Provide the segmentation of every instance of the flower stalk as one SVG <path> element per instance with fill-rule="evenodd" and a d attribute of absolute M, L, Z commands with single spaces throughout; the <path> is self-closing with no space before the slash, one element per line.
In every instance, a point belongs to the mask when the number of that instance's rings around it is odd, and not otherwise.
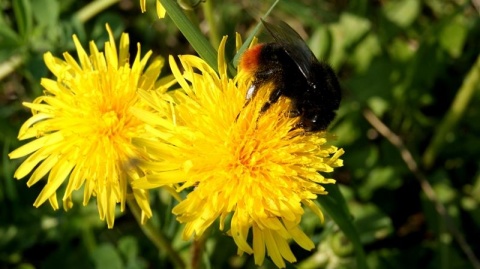
<path fill-rule="evenodd" d="M 426 149 L 423 155 L 423 163 L 427 170 L 429 168 L 433 165 L 439 151 L 446 141 L 446 137 L 453 129 L 463 115 L 471 100 L 472 96 L 477 89 L 479 89 L 480 81 L 480 55 L 466 76 L 452 103 L 452 104 L 442 121 L 434 133 L 434 135 Z"/>
<path fill-rule="evenodd" d="M 169 259 L 174 264 L 175 268 L 185 268 L 185 263 L 178 253 L 173 247 L 170 243 L 171 241 L 163 232 L 163 230 L 155 227 L 151 221 L 145 222 L 147 223 L 142 223 L 142 213 L 140 208 L 135 201 L 131 199 L 127 199 L 127 203 L 129 208 L 139 225 L 142 231 L 145 235 L 157 248 L 160 252 L 164 252 Z"/>

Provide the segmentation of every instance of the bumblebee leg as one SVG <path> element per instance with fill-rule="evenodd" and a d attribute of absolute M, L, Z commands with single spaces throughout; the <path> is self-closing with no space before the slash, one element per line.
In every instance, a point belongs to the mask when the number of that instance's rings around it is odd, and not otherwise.
<path fill-rule="evenodd" d="M 269 99 L 263 106 L 261 110 L 262 113 L 266 111 L 273 103 L 277 102 L 281 95 L 282 95 L 283 91 L 281 88 L 275 90 L 270 94 Z"/>
<path fill-rule="evenodd" d="M 293 109 L 289 111 L 289 117 L 291 117 L 291 118 L 300 116 L 302 113 L 297 109 Z"/>

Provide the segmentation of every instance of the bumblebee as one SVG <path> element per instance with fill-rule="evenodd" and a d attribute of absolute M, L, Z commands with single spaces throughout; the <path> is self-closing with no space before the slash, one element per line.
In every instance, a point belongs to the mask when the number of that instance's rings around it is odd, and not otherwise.
<path fill-rule="evenodd" d="M 311 132 L 324 131 L 335 117 L 341 100 L 341 92 L 338 80 L 333 70 L 328 64 L 318 61 L 313 53 L 296 31 L 283 21 L 276 25 L 261 20 L 263 25 L 273 38 L 274 42 L 258 44 L 245 52 L 240 61 L 241 68 L 253 74 L 254 78 L 246 96 L 247 102 L 255 97 L 256 93 L 264 84 L 273 82 L 274 87 L 270 94 L 269 99 L 262 108 L 263 113 L 282 96 L 289 98 L 291 102 L 291 115 L 300 117 L 299 127 Z"/>

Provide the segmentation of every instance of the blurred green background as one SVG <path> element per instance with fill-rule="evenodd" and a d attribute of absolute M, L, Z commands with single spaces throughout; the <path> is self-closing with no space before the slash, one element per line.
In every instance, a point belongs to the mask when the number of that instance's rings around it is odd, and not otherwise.
<path fill-rule="evenodd" d="M 347 203 L 371 268 L 476 268 L 480 252 L 480 109 L 479 104 L 480 0 L 351 0 L 310 1 L 282 0 L 268 17 L 270 21 L 284 20 L 302 35 L 318 58 L 327 61 L 337 72 L 342 85 L 343 99 L 337 118 L 330 129 L 339 137 L 335 144 L 345 149 L 344 166 L 334 172 Z M 32 114 L 20 104 L 43 94 L 39 79 L 51 76 L 43 62 L 43 54 L 48 50 L 58 57 L 64 52 L 73 50 L 72 34 L 77 34 L 85 47 L 89 40 L 94 40 L 100 48 L 107 37 L 104 23 L 109 22 L 117 37 L 124 31 L 129 32 L 132 52 L 136 49 L 135 42 L 141 42 L 143 52 L 150 50 L 161 56 L 195 53 L 169 17 L 160 21 L 156 16 L 153 1 L 148 2 L 148 13 L 142 14 L 137 0 L 104 1 L 70 0 L 0 0 L 0 140 L 2 147 L 0 190 L 0 268 L 168 268 L 172 265 L 165 253 L 160 252 L 142 231 L 129 210 L 118 214 L 114 228 L 110 230 L 100 221 L 94 199 L 85 207 L 81 206 L 82 191 L 76 193 L 74 209 L 54 211 L 46 204 L 37 209 L 31 206 L 43 186 L 41 182 L 28 189 L 25 180 L 13 180 L 13 173 L 22 160 L 9 160 L 7 154 L 22 144 L 16 138 L 20 125 Z M 215 46 L 222 35 L 231 36 L 228 46 L 233 59 L 234 33 L 239 32 L 246 38 L 271 5 L 273 1 L 233 1 L 207 0 L 194 7 L 186 0 L 179 0 L 179 4 Z M 288 267 L 311 268 L 356 268 L 354 250 L 328 215 L 323 225 L 314 214 L 306 213 L 302 223 L 303 229 L 318 246 L 313 252 L 304 251 L 295 244 L 290 245 L 299 262 Z M 255 268 L 252 255 L 237 256 L 234 240 L 212 228 L 202 258 L 204 268 Z M 175 203 L 161 191 L 152 191 L 153 225 L 164 232 L 177 250 L 188 260 L 191 255 L 190 243 L 180 240 L 182 228 L 170 212 Z M 262 268 L 271 268 L 274 264 L 267 260 Z M 105 8 L 89 7 L 104 2 Z M 210 31 L 213 19 L 216 28 Z"/>

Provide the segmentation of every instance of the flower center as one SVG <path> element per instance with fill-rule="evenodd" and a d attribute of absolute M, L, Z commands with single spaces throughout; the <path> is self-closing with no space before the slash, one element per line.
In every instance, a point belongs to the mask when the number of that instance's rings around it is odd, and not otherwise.
<path fill-rule="evenodd" d="M 253 176 L 259 172 L 260 172 L 264 165 L 265 160 L 264 159 L 264 155 L 256 138 L 251 136 L 247 139 L 242 140 L 237 147 L 236 154 L 233 155 L 236 160 L 236 164 L 234 170 L 239 169 L 245 173 Z"/>
<path fill-rule="evenodd" d="M 111 136 L 115 135 L 118 130 L 119 130 L 120 120 L 116 111 L 112 110 L 109 111 L 103 114 L 101 118 L 103 123 L 102 130 L 103 128 L 102 132 L 106 135 Z"/>

